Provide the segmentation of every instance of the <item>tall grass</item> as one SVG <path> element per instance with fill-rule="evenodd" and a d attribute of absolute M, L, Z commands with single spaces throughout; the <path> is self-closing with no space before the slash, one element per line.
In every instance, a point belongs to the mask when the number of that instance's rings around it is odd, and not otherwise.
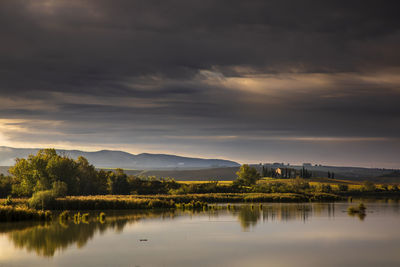
<path fill-rule="evenodd" d="M 56 199 L 49 207 L 54 210 L 108 210 L 113 209 L 117 210 L 136 209 L 167 209 L 179 207 L 192 208 L 198 208 L 203 207 L 206 203 L 247 202 L 297 202 L 320 201 L 332 201 L 339 200 L 342 198 L 334 194 L 320 193 L 301 194 L 289 193 L 215 193 L 211 194 L 197 194 L 175 195 L 117 195 L 95 196 L 77 196 L 61 198 Z"/>
<path fill-rule="evenodd" d="M 51 220 L 53 214 L 49 211 L 39 211 L 22 207 L 2 206 L 0 206 L 0 222 L 10 222 L 28 220 L 33 220 L 44 221 Z"/>
<path fill-rule="evenodd" d="M 117 210 L 136 209 L 146 209 L 171 208 L 175 208 L 175 202 L 172 200 L 164 200 L 148 198 L 149 199 L 132 198 L 128 197 L 122 198 L 109 198 L 102 196 L 84 196 L 80 197 L 73 197 L 59 198 L 53 202 L 50 206 L 51 209 L 56 210 L 102 210 L 113 209 Z"/>

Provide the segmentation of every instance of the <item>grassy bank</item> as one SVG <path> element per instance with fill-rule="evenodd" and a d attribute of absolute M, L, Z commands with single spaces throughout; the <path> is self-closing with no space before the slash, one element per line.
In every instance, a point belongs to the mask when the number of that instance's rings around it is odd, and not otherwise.
<path fill-rule="evenodd" d="M 175 208 L 181 204 L 197 203 L 197 206 L 202 205 L 214 203 L 267 202 L 298 202 L 321 201 L 334 201 L 343 199 L 340 196 L 332 194 L 322 193 L 310 193 L 306 194 L 294 193 L 211 193 L 207 194 L 196 194 L 174 195 L 115 195 L 93 196 L 74 196 L 59 198 L 49 203 L 46 209 L 53 210 L 116 210 L 139 209 L 171 209 Z M 27 205 L 28 199 L 24 202 L 21 198 L 18 202 L 20 206 Z"/>
<path fill-rule="evenodd" d="M 52 202 L 48 208 L 54 210 L 105 210 L 114 209 L 118 210 L 131 209 L 161 209 L 176 208 L 177 204 L 200 203 L 206 204 L 217 203 L 225 203 L 230 202 L 234 203 L 245 202 L 297 202 L 320 201 L 335 201 L 342 198 L 334 194 L 320 193 L 307 194 L 285 193 L 271 193 L 267 194 L 259 193 L 216 193 L 214 194 L 197 194 L 175 195 L 119 195 L 97 196 L 75 196 L 55 199 L 57 200 Z"/>
<path fill-rule="evenodd" d="M 177 189 L 171 189 L 169 193 L 149 194 L 103 195 L 57 197 L 53 191 L 42 191 L 38 194 L 34 194 L 32 198 L 16 198 L 0 199 L 0 221 L 37 220 L 47 220 L 51 214 L 28 208 L 28 207 L 47 210 L 63 211 L 68 210 L 137 210 L 186 208 L 190 209 L 207 208 L 207 204 L 220 203 L 288 202 L 319 202 L 345 200 L 349 198 L 400 198 L 400 191 L 396 185 L 387 186 L 383 185 L 351 182 L 339 180 L 321 178 L 303 179 L 279 179 L 263 178 L 254 185 L 250 186 L 236 186 L 230 182 L 179 182 Z"/>
<path fill-rule="evenodd" d="M 209 193 L 205 194 L 163 195 L 109 195 L 87 196 L 69 196 L 56 199 L 49 204 L 46 209 L 57 211 L 74 210 L 78 211 L 87 210 L 164 210 L 180 208 L 191 209 L 203 208 L 207 209 L 209 204 L 218 203 L 244 203 L 293 202 L 297 203 L 306 202 L 317 202 L 346 200 L 349 197 L 370 197 L 375 198 L 378 193 L 373 194 L 349 195 L 349 193 L 343 194 L 319 193 L 314 192 L 312 193 Z M 0 205 L 0 221 L 21 221 L 28 220 L 43 221 L 51 219 L 51 212 L 47 212 L 26 208 L 30 199 L 18 199 L 18 201 L 13 201 L 14 206 L 10 205 L 6 206 Z M 379 197 L 385 197 L 384 193 L 380 193 Z M 391 193 L 390 197 L 394 197 L 398 196 Z M 0 199 L 0 203 L 4 201 Z"/>
<path fill-rule="evenodd" d="M 49 211 L 40 211 L 23 207 L 4 206 L 0 206 L 0 222 L 9 222 L 20 221 L 31 220 L 42 221 L 51 220 L 53 214 Z"/>
<path fill-rule="evenodd" d="M 209 203 L 224 203 L 231 202 L 235 203 L 240 202 L 297 202 L 320 201 L 332 201 L 339 200 L 342 198 L 334 194 L 320 193 L 261 193 L 209 193 L 207 194 L 195 194 L 173 195 L 165 195 L 143 196 L 136 196 L 142 198 L 155 198 L 163 200 L 172 200 L 177 203 L 187 203 L 191 201 L 199 201 Z"/>
<path fill-rule="evenodd" d="M 78 196 L 74 197 L 58 198 L 54 202 L 50 204 L 49 209 L 56 210 L 116 210 L 139 209 L 166 209 L 175 208 L 175 202 L 172 200 L 168 200 L 156 198 L 150 198 L 146 199 L 138 198 L 134 196 L 130 197 L 104 196 L 87 196 L 83 197 Z"/>

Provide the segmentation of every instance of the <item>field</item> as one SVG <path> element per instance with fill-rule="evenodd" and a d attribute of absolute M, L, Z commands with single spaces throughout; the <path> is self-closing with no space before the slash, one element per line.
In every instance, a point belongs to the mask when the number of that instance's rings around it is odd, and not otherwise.
<path fill-rule="evenodd" d="M 337 189 L 339 185 L 347 185 L 350 191 L 351 190 L 357 190 L 361 188 L 363 184 L 362 182 L 356 181 L 344 180 L 325 178 L 311 178 L 307 179 L 304 179 L 312 186 L 317 186 L 322 184 L 326 185 L 330 185 L 333 189 Z M 273 182 L 289 183 L 294 181 L 294 179 L 284 179 L 266 178 L 263 178 L 257 182 L 260 183 L 275 183 Z M 382 185 L 376 185 L 379 187 Z"/>
<path fill-rule="evenodd" d="M 322 178 L 308 178 L 310 179 L 305 179 L 305 181 L 310 183 L 310 185 L 327 184 L 331 185 L 332 186 L 336 186 L 340 184 L 344 184 L 349 186 L 349 188 L 360 189 L 363 183 L 359 181 L 343 180 L 336 179 Z M 283 183 L 289 183 L 294 181 L 296 179 L 284 179 L 274 178 L 264 177 L 257 182 L 258 184 L 267 183 L 274 183 L 278 182 Z M 207 181 L 200 180 L 196 181 L 178 181 L 179 183 L 186 184 L 201 184 L 208 183 L 211 181 Z M 234 182 L 232 181 L 218 181 L 219 186 L 220 185 L 230 185 Z"/>
<path fill-rule="evenodd" d="M 349 190 L 360 190 L 363 185 L 363 181 L 345 180 L 338 179 L 322 178 L 310 178 L 303 180 L 310 184 L 310 186 L 329 185 L 331 186 L 333 190 L 338 189 L 339 185 L 347 185 Z M 264 177 L 257 182 L 257 184 L 270 183 L 290 183 L 296 180 L 294 179 L 282 179 L 276 178 Z M 204 181 L 201 180 L 197 181 L 178 181 L 179 183 L 186 184 L 202 184 L 211 182 L 209 181 Z M 231 185 L 233 181 L 218 181 L 218 185 Z M 379 189 L 383 188 L 386 184 L 375 183 L 375 186 Z M 396 182 L 392 184 L 397 184 Z"/>

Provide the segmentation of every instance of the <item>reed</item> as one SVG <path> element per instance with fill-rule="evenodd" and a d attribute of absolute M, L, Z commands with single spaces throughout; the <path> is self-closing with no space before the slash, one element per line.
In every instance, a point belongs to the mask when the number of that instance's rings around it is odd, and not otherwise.
<path fill-rule="evenodd" d="M 102 224 L 104 224 L 105 223 L 106 215 L 104 212 L 100 212 L 99 216 L 98 217 L 98 221 Z"/>
<path fill-rule="evenodd" d="M 259 202 L 297 202 L 320 201 L 332 201 L 339 200 L 342 198 L 334 194 L 322 193 L 312 193 L 308 194 L 290 193 L 212 193 L 210 194 L 198 194 L 176 195 L 117 195 L 95 196 L 77 196 L 61 198 L 56 199 L 51 205 L 53 210 L 107 210 L 112 209 L 116 210 L 135 209 L 160 209 L 179 208 L 194 209 L 201 208 L 208 203 L 231 203 L 246 202 L 250 203 Z"/>
<path fill-rule="evenodd" d="M 116 210 L 137 209 L 154 209 L 175 208 L 175 202 L 171 200 L 162 200 L 155 198 L 144 199 L 134 198 L 105 198 L 102 196 L 95 196 L 91 197 L 72 197 L 60 198 L 54 201 L 51 206 L 53 210 L 107 210 L 112 209 Z"/>
<path fill-rule="evenodd" d="M 89 223 L 89 213 L 85 213 L 83 214 L 82 214 L 81 218 L 81 222 L 87 224 Z"/>
<path fill-rule="evenodd" d="M 80 224 L 81 220 L 81 215 L 79 211 L 78 213 L 74 214 L 74 223 L 76 224 Z"/>
<path fill-rule="evenodd" d="M 68 210 L 64 210 L 59 216 L 60 220 L 65 221 L 69 220 L 71 217 L 70 212 Z"/>
<path fill-rule="evenodd" d="M 47 221 L 52 219 L 52 215 L 51 211 L 40 211 L 23 207 L 1 206 L 0 207 L 0 222 L 11 222 L 28 220 Z"/>

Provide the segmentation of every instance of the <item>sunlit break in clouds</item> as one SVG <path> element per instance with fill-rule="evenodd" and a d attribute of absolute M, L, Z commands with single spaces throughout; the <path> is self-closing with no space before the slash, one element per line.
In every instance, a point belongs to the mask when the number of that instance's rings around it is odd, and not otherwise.
<path fill-rule="evenodd" d="M 0 145 L 16 147 L 50 147 L 87 150 L 110 149 L 139 153 L 143 152 L 226 158 L 243 163 L 276 162 L 302 163 L 307 162 L 335 165 L 400 168 L 400 22 L 398 1 L 296 1 L 292 0 L 206 1 L 64 0 L 5 0 L 0 3 Z"/>

